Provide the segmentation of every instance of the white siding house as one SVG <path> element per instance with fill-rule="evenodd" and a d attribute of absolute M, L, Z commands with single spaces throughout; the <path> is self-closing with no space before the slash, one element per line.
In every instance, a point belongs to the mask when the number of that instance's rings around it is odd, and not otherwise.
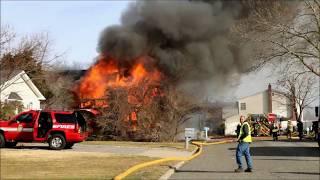
<path fill-rule="evenodd" d="M 23 71 L 15 71 L 17 72 L 12 72 L 10 76 L 7 77 L 2 74 L 6 74 L 2 72 L 1 73 L 0 95 L 0 102 L 17 101 L 21 102 L 24 108 L 23 110 L 34 109 L 40 109 L 40 101 L 44 100 L 46 99 L 39 90 L 34 84 L 27 74 Z"/>
<path fill-rule="evenodd" d="M 262 91 L 252 95 L 245 97 L 239 98 L 237 102 L 237 111 L 231 115 L 224 116 L 225 124 L 225 135 L 235 135 L 236 128 L 239 123 L 239 117 L 242 115 L 246 116 L 249 114 L 264 114 L 273 113 L 280 117 L 291 118 L 292 116 L 292 109 L 289 104 L 290 104 L 289 99 L 284 96 L 281 92 L 275 91 L 271 89 L 271 85 L 269 85 L 267 90 Z M 283 125 L 286 127 L 286 124 Z"/>

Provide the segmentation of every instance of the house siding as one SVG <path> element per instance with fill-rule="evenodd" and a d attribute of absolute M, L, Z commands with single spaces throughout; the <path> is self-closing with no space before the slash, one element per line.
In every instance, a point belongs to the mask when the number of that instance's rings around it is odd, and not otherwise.
<path fill-rule="evenodd" d="M 235 129 L 236 131 L 237 126 L 240 122 L 239 121 L 239 115 L 235 115 L 227 118 L 225 118 L 225 135 L 236 135 Z"/>
<path fill-rule="evenodd" d="M 247 97 L 240 99 L 238 104 L 239 114 L 240 115 L 254 114 L 259 114 L 268 113 L 268 96 L 267 91 L 263 91 L 263 92 L 255 94 L 255 95 Z M 246 103 L 246 110 L 241 110 L 241 103 Z"/>
<path fill-rule="evenodd" d="M 230 115 L 225 118 L 224 117 L 225 123 L 225 135 L 235 135 L 235 131 L 238 123 L 239 123 L 239 116 L 242 115 L 246 116 L 249 114 L 268 114 L 269 112 L 269 101 L 268 90 L 246 97 L 239 99 L 237 105 L 238 113 L 234 113 L 231 117 Z M 272 94 L 272 113 L 285 117 L 290 118 L 292 113 L 289 99 L 285 97 L 285 96 L 278 92 L 273 91 L 271 94 Z M 241 103 L 245 103 L 246 110 L 241 110 Z M 284 120 L 282 123 L 282 127 L 286 127 L 286 123 Z"/>
<path fill-rule="evenodd" d="M 12 92 L 16 92 L 23 100 L 21 101 L 24 107 L 24 110 L 33 109 L 40 109 L 40 101 L 36 95 L 30 88 L 26 83 L 20 76 L 15 82 L 11 84 L 7 87 L 1 91 L 0 95 L 1 99 L 3 102 L 7 100 L 10 93 Z"/>

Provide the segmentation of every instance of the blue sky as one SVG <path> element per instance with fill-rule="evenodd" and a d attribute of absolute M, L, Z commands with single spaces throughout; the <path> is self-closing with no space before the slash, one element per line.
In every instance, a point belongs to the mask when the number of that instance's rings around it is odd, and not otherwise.
<path fill-rule="evenodd" d="M 74 62 L 82 64 L 86 67 L 92 63 L 95 56 L 97 57 L 96 46 L 99 34 L 105 27 L 116 24 L 119 24 L 122 12 L 126 9 L 128 4 L 133 1 L 121 1 L 117 0 L 113 1 L 107 1 L 1 1 L 1 24 L 7 24 L 13 27 L 17 34 L 21 36 L 28 34 L 43 32 L 49 32 L 49 37 L 53 42 L 53 48 L 57 53 L 66 52 L 65 59 L 71 64 Z"/>

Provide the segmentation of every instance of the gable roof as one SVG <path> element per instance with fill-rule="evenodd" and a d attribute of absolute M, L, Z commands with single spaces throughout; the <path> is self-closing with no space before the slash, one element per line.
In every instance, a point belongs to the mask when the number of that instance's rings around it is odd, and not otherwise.
<path fill-rule="evenodd" d="M 5 89 L 11 85 L 20 78 L 24 81 L 37 97 L 39 101 L 40 100 L 46 100 L 46 99 L 43 95 L 35 85 L 30 78 L 26 73 L 25 71 L 21 70 L 19 71 L 14 71 L 9 74 L 8 73 L 4 71 L 0 71 L 0 77 L 1 81 L 0 86 L 0 90 L 4 90 Z"/>
<path fill-rule="evenodd" d="M 268 89 L 265 89 L 265 90 L 254 93 L 253 94 L 241 97 L 238 98 L 238 101 L 240 101 L 240 100 L 248 98 L 259 94 L 268 92 Z M 284 95 L 285 97 L 285 93 L 275 89 L 271 89 L 272 94 L 273 93 L 276 93 L 280 95 Z"/>

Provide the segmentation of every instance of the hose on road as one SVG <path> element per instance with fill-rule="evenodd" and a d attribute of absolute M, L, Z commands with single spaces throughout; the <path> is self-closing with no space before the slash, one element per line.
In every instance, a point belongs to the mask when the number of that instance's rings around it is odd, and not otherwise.
<path fill-rule="evenodd" d="M 164 158 L 147 162 L 141 163 L 133 166 L 128 169 L 115 177 L 114 176 L 114 180 L 121 180 L 126 177 L 130 174 L 141 169 L 145 167 L 154 165 L 159 164 L 164 162 L 173 161 L 188 161 L 193 159 L 197 157 L 202 153 L 203 147 L 204 146 L 210 145 L 221 144 L 231 142 L 235 142 L 232 140 L 225 140 L 227 141 L 210 142 L 212 143 L 200 142 L 192 141 L 191 144 L 193 144 L 197 146 L 197 149 L 194 154 L 188 157 L 172 157 Z"/>

